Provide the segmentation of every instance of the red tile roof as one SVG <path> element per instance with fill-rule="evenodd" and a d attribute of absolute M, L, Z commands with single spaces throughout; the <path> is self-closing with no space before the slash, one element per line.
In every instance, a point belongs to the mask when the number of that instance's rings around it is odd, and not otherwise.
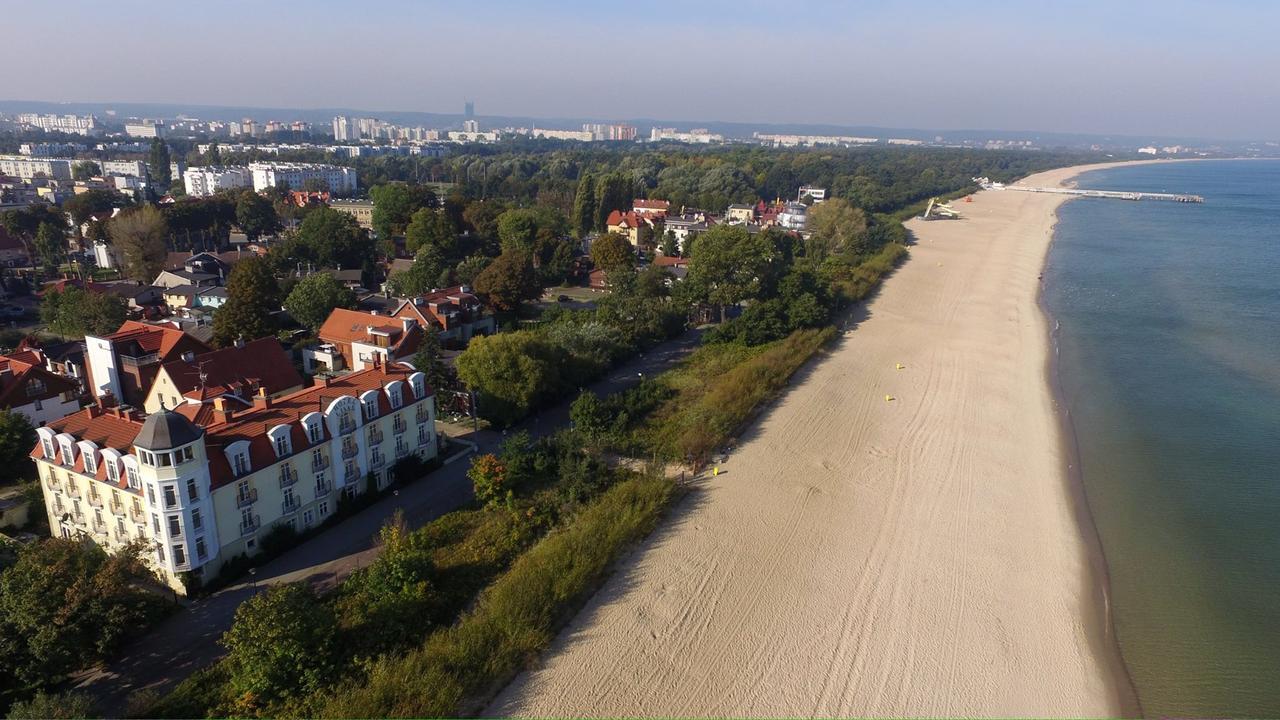
<path fill-rule="evenodd" d="M 273 395 L 302 385 L 303 381 L 286 352 L 275 338 L 267 337 L 245 343 L 242 348 L 234 346 L 198 355 L 191 361 L 177 359 L 164 363 L 162 367 L 173 383 L 178 393 L 194 399 L 203 400 L 230 393 L 252 396 L 260 386 Z"/>
<path fill-rule="evenodd" d="M 0 356 L 0 408 L 20 407 L 29 404 L 35 399 L 47 399 L 65 392 L 74 392 L 79 389 L 75 382 L 47 370 L 43 366 L 43 357 L 36 351 L 24 350 L 5 356 Z M 26 389 L 31 380 L 39 380 L 44 384 L 44 390 L 34 394 L 27 394 Z"/>

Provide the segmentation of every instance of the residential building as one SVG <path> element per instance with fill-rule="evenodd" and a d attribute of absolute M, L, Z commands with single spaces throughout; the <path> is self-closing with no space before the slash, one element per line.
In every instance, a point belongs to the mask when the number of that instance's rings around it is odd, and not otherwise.
<path fill-rule="evenodd" d="M 166 408 L 177 409 L 186 404 L 211 404 L 214 398 L 231 396 L 240 399 L 245 406 L 251 406 L 253 397 L 263 390 L 268 397 L 276 397 L 302 389 L 304 385 L 288 354 L 274 337 L 266 337 L 247 342 L 239 342 L 229 347 L 201 354 L 185 353 L 180 358 L 162 363 L 143 404 L 144 410 L 149 413 Z"/>
<path fill-rule="evenodd" d="M 802 230 L 806 227 L 807 213 L 807 207 L 801 203 L 795 202 L 788 202 L 777 216 L 777 225 L 782 228 L 788 230 Z"/>
<path fill-rule="evenodd" d="M 669 216 L 664 219 L 664 234 L 669 233 L 674 236 L 680 253 L 684 254 L 686 241 L 691 237 L 707 230 L 715 223 L 703 213 L 690 212 L 677 216 Z"/>
<path fill-rule="evenodd" d="M 632 212 L 640 215 L 656 217 L 665 217 L 670 209 L 670 202 L 665 200 L 649 199 L 634 199 Z"/>
<path fill-rule="evenodd" d="M 0 264 L 10 267 L 26 267 L 30 262 L 28 251 L 20 239 L 9 233 L 2 227 L 0 227 Z"/>
<path fill-rule="evenodd" d="M 219 284 L 220 279 L 219 275 L 182 269 L 183 270 L 163 270 L 152 283 L 156 287 L 168 289 L 184 286 L 211 287 Z"/>
<path fill-rule="evenodd" d="M 637 135 L 637 129 L 633 126 L 619 123 L 613 124 L 588 123 L 583 125 L 583 130 L 591 133 L 594 140 L 609 141 L 634 141 Z"/>
<path fill-rule="evenodd" d="M 492 313 L 486 311 L 483 302 L 466 286 L 455 286 L 450 288 L 438 289 L 426 294 L 403 300 L 390 313 L 391 317 L 412 320 L 424 327 L 433 326 L 443 346 L 463 349 L 475 335 L 493 335 L 496 331 L 496 321 Z"/>
<path fill-rule="evenodd" d="M 70 181 L 72 177 L 72 161 L 67 159 L 53 158 L 31 157 L 19 155 L 0 155 L 0 175 L 12 176 L 27 181 L 41 177 L 56 180 L 63 180 Z"/>
<path fill-rule="evenodd" d="M 142 161 L 110 160 L 102 160 L 97 162 L 101 169 L 102 176 L 110 176 L 114 175 L 121 176 L 141 178 L 148 178 L 148 167 L 146 163 Z"/>
<path fill-rule="evenodd" d="M 348 200 L 330 200 L 329 205 L 332 209 L 352 215 L 357 221 L 361 227 L 368 230 L 372 230 L 372 217 L 374 205 L 372 200 L 352 199 Z"/>
<path fill-rule="evenodd" d="M 281 525 L 300 532 L 324 522 L 336 509 L 339 499 L 388 486 L 391 466 L 411 455 L 426 461 L 438 455 L 434 395 L 423 374 L 401 365 L 379 365 L 273 399 L 260 391 L 249 405 L 228 397 L 215 397 L 210 405 L 183 404 L 178 410 L 159 410 L 148 415 L 102 402 L 37 430 L 40 442 L 30 453 L 37 466 L 52 534 L 89 538 L 111 551 L 141 539 L 153 550 L 147 560 L 174 590 L 185 592 L 184 575 L 210 579 L 230 558 L 258 552 L 260 538 Z"/>
<path fill-rule="evenodd" d="M 594 140 L 593 133 L 587 130 L 578 131 L 566 130 L 552 130 L 535 128 L 531 130 L 530 135 L 535 138 L 541 138 L 565 140 L 571 140 L 589 142 Z"/>
<path fill-rule="evenodd" d="M 248 168 L 240 167 L 205 166 L 188 168 L 182 175 L 186 193 L 190 196 L 208 196 L 222 190 L 250 187 L 253 185 L 253 175 Z"/>
<path fill-rule="evenodd" d="M 468 133 L 479 133 L 480 129 L 479 122 L 474 119 L 466 119 L 463 123 L 463 132 Z"/>
<path fill-rule="evenodd" d="M 485 132 L 449 131 L 447 135 L 449 141 L 457 143 L 490 143 L 498 141 L 498 133 L 494 131 Z"/>
<path fill-rule="evenodd" d="M 203 354 L 212 350 L 208 345 L 175 328 L 127 320 L 117 332 L 102 337 L 86 336 L 86 370 L 90 380 L 87 390 L 92 398 L 108 394 L 125 405 L 142 406 L 162 363 L 182 358 L 184 353 Z"/>
<path fill-rule="evenodd" d="M 86 145 L 78 143 L 57 143 L 47 142 L 45 143 L 22 143 L 19 148 L 19 154 L 34 157 L 61 157 L 72 156 L 87 149 Z"/>
<path fill-rule="evenodd" d="M 7 409 L 22 415 L 35 426 L 42 426 L 49 422 L 63 417 L 79 409 L 79 387 L 74 380 L 59 376 L 45 367 L 45 359 L 38 349 L 21 349 L 8 355 L 0 356 L 0 409 Z"/>
<path fill-rule="evenodd" d="M 285 187 L 296 189 L 307 189 L 308 181 L 318 181 L 331 193 L 338 196 L 354 194 L 357 187 L 357 175 L 353 168 L 331 165 L 303 163 L 285 163 L 253 163 L 249 165 L 255 191 L 261 191 L 268 188 Z"/>
<path fill-rule="evenodd" d="M 124 123 L 125 134 L 130 137 L 147 138 L 164 138 L 166 129 L 164 122 L 160 120 L 137 120 Z"/>
<path fill-rule="evenodd" d="M 724 141 L 723 135 L 711 133 L 706 129 L 693 129 L 687 132 L 678 131 L 673 128 L 656 128 L 651 128 L 650 141 L 671 141 L 700 144 L 720 143 Z"/>
<path fill-rule="evenodd" d="M 87 136 L 100 134 L 103 130 L 98 126 L 94 115 L 80 116 L 69 114 L 63 115 L 47 114 L 26 113 L 18 115 L 18 123 L 28 125 L 49 132 L 60 132 Z"/>
<path fill-rule="evenodd" d="M 803 202 L 806 197 L 811 198 L 815 204 L 825 201 L 827 197 L 827 189 L 814 186 L 804 185 L 799 188 L 797 196 L 797 200 Z"/>
<path fill-rule="evenodd" d="M 334 116 L 332 123 L 333 133 L 335 141 L 340 142 L 359 141 L 359 132 L 357 127 L 353 118 L 342 116 Z"/>
<path fill-rule="evenodd" d="M 633 246 L 638 247 L 643 243 L 653 242 L 662 233 L 662 218 L 657 216 L 637 213 L 633 211 L 625 212 L 616 210 L 611 212 L 606 221 L 606 227 L 609 232 L 614 232 L 627 238 Z"/>
<path fill-rule="evenodd" d="M 397 318 L 378 313 L 335 308 L 318 331 L 320 345 L 303 350 L 304 372 L 311 373 L 323 371 L 362 370 L 376 363 L 383 364 L 411 360 L 421 342 L 423 330 L 413 318 Z"/>
<path fill-rule="evenodd" d="M 746 224 L 755 221 L 755 212 L 753 206 L 744 204 L 730 204 L 727 209 L 723 220 L 728 224 Z"/>

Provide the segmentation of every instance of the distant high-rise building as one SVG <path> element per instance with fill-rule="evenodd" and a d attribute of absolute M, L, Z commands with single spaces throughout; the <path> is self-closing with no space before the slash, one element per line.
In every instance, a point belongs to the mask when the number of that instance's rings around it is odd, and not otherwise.
<path fill-rule="evenodd" d="M 480 131 L 478 120 L 471 119 L 463 121 L 463 132 L 468 133 L 476 133 Z"/>
<path fill-rule="evenodd" d="M 474 109 L 474 101 L 466 101 L 464 107 L 464 116 L 466 119 L 470 119 L 474 118 L 475 114 Z"/>
<path fill-rule="evenodd" d="M 339 142 L 359 140 L 359 131 L 353 118 L 342 116 L 337 116 L 333 118 L 333 132 L 335 140 Z"/>

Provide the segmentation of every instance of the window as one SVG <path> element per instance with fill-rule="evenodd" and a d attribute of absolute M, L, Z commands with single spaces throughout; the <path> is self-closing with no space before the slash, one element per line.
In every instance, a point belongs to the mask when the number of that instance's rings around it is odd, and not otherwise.
<path fill-rule="evenodd" d="M 162 453 L 153 456 L 156 462 L 155 464 L 159 467 L 169 467 L 173 464 L 171 455 L 168 453 Z"/>
<path fill-rule="evenodd" d="M 324 457 L 323 452 L 319 449 L 313 450 L 312 463 L 313 468 L 324 468 Z"/>
<path fill-rule="evenodd" d="M 243 475 L 247 473 L 249 469 L 247 459 L 244 453 L 237 453 L 234 457 L 233 465 L 235 474 L 238 475 Z"/>
<path fill-rule="evenodd" d="M 314 520 L 314 513 L 311 509 L 304 512 L 303 523 L 304 527 L 309 527 L 313 524 Z"/>
<path fill-rule="evenodd" d="M 322 517 L 328 515 L 328 501 L 323 501 L 317 506 L 318 514 Z"/>
<path fill-rule="evenodd" d="M 119 483 L 119 471 L 117 463 L 113 460 L 109 459 L 106 464 L 106 473 L 109 480 L 113 483 Z"/>
<path fill-rule="evenodd" d="M 153 529 L 156 536 L 159 536 L 161 533 L 161 527 L 159 517 L 158 515 L 153 513 L 152 518 Z"/>
<path fill-rule="evenodd" d="M 199 560 L 203 561 L 207 555 L 207 551 L 204 538 L 200 537 L 195 540 L 196 556 Z"/>
<path fill-rule="evenodd" d="M 170 537 L 176 537 L 181 535 L 181 530 L 180 515 L 175 514 L 168 516 L 168 529 Z"/>
<path fill-rule="evenodd" d="M 363 404 L 364 414 L 366 420 L 375 418 L 377 415 L 377 408 L 376 401 L 365 401 Z"/>
<path fill-rule="evenodd" d="M 69 443 L 62 443 L 62 457 L 64 465 L 74 465 L 74 451 Z"/>
<path fill-rule="evenodd" d="M 132 499 L 132 509 L 135 514 L 141 514 L 141 508 L 139 500 L 136 497 Z"/>
<path fill-rule="evenodd" d="M 147 485 L 146 492 L 149 504 L 154 505 L 157 503 L 153 485 Z"/>
<path fill-rule="evenodd" d="M 45 457 L 50 459 L 54 458 L 55 454 L 54 446 L 52 440 L 48 438 L 44 438 L 42 441 Z"/>
<path fill-rule="evenodd" d="M 311 443 L 318 443 L 322 441 L 323 437 L 320 425 L 318 422 L 313 422 L 308 425 L 308 432 Z"/>
<path fill-rule="evenodd" d="M 183 448 L 179 451 L 174 451 L 175 458 L 180 458 L 177 462 L 182 463 L 194 461 L 194 453 L 191 445 Z"/>
<path fill-rule="evenodd" d="M 88 474 L 96 474 L 97 468 L 96 458 L 92 452 L 82 453 L 85 465 L 85 472 Z"/>
<path fill-rule="evenodd" d="M 401 404 L 401 395 L 399 387 L 394 387 L 389 392 L 389 397 L 392 408 L 399 408 Z"/>
<path fill-rule="evenodd" d="M 155 465 L 152 455 L 147 451 L 143 450 L 139 450 L 138 453 L 139 459 L 144 465 L 153 466 Z"/>
<path fill-rule="evenodd" d="M 278 457 L 282 457 L 288 454 L 289 450 L 288 438 L 283 435 L 275 437 L 275 448 Z"/>
<path fill-rule="evenodd" d="M 140 487 L 140 482 L 136 468 L 126 466 L 126 472 L 128 485 L 130 488 L 137 489 Z M 155 498 L 150 498 L 153 503 Z"/>
<path fill-rule="evenodd" d="M 186 563 L 185 550 L 184 546 L 181 544 L 176 544 L 172 546 L 173 557 L 175 565 L 182 565 Z"/>
<path fill-rule="evenodd" d="M 161 565 L 165 563 L 165 557 L 164 550 L 162 546 L 157 546 L 156 550 L 157 554 L 158 561 Z"/>
<path fill-rule="evenodd" d="M 203 528 L 202 519 L 199 509 L 197 508 L 191 510 L 192 526 L 194 530 L 199 530 Z"/>
<path fill-rule="evenodd" d="M 117 536 L 120 538 L 124 538 L 127 533 L 124 520 L 122 517 L 116 516 L 116 524 Z"/>
<path fill-rule="evenodd" d="M 189 478 L 186 482 L 187 492 L 189 500 L 194 501 L 198 500 L 199 496 L 198 488 L 194 478 Z"/>
<path fill-rule="evenodd" d="M 430 433 L 427 425 L 418 425 L 418 442 L 420 446 L 429 444 L 430 440 Z"/>
<path fill-rule="evenodd" d="M 177 506 L 177 492 L 174 485 L 165 485 L 162 490 L 164 498 L 164 505 L 167 510 Z"/>

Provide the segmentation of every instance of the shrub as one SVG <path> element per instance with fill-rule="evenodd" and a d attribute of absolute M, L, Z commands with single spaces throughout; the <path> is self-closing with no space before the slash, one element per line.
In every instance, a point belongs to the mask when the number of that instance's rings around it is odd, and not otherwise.
<path fill-rule="evenodd" d="M 274 557 L 288 549 L 296 544 L 298 533 L 294 528 L 286 524 L 280 524 L 273 527 L 259 539 L 259 553 L 267 558 Z"/>
<path fill-rule="evenodd" d="M 14 720 L 69 719 L 89 718 L 94 716 L 92 702 L 86 694 L 72 692 L 49 694 L 41 691 L 36 693 L 30 700 L 15 702 L 8 711 L 7 718 Z"/>

